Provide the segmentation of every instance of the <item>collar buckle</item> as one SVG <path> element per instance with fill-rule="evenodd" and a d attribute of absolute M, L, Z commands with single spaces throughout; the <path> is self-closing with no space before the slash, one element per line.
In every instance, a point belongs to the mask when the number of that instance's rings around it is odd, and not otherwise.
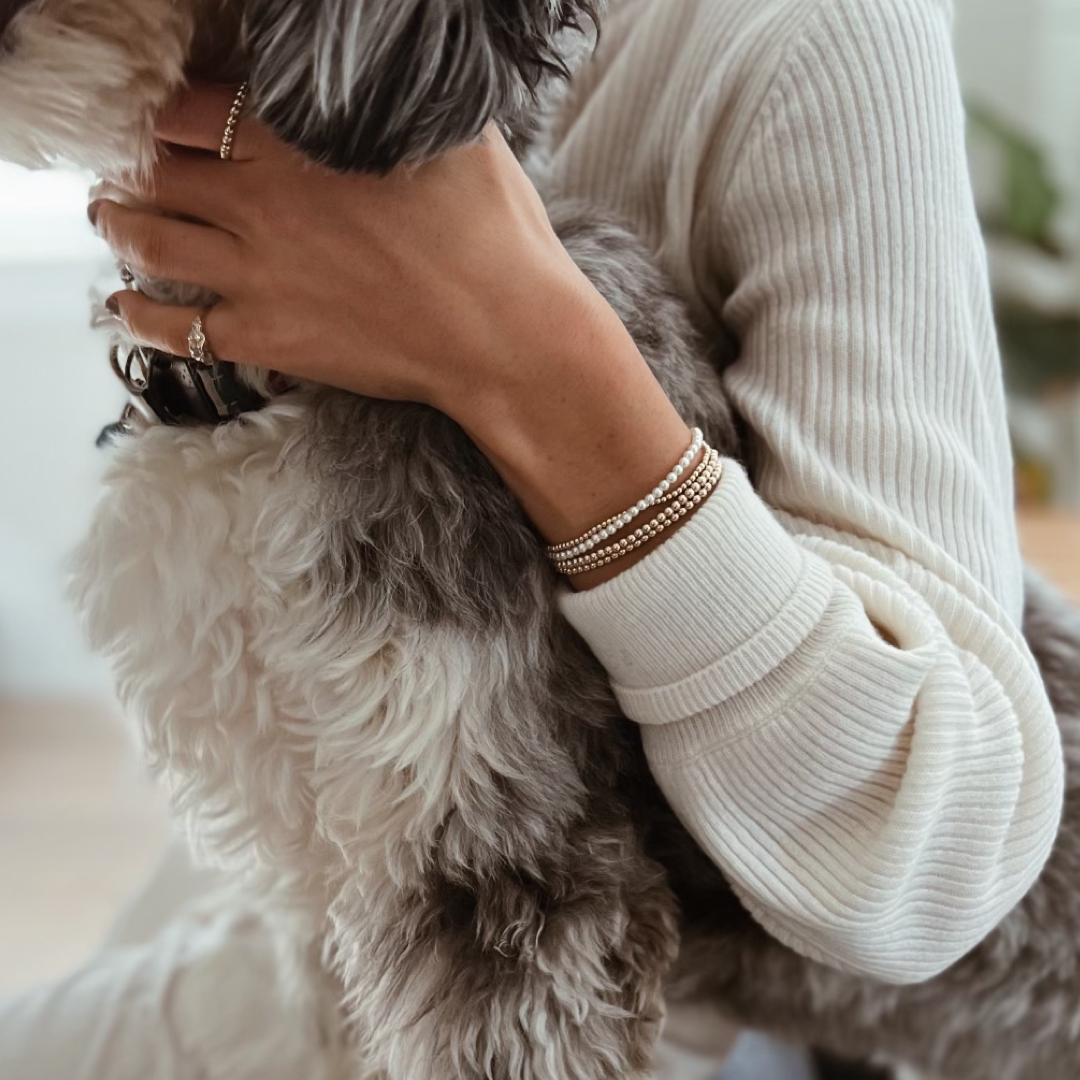
<path fill-rule="evenodd" d="M 238 379 L 235 364 L 219 361 L 206 365 L 144 346 L 123 347 L 117 344 L 111 347 L 110 360 L 113 370 L 132 396 L 134 408 L 144 420 L 173 426 L 197 424 L 219 425 L 233 421 L 244 413 L 256 411 L 266 404 L 265 398 Z M 130 421 L 133 415 L 125 410 L 122 426 L 125 418 Z"/>

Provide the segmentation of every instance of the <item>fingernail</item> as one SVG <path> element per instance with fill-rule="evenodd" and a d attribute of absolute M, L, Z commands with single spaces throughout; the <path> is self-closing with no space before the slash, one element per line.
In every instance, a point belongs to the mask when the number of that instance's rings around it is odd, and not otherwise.
<path fill-rule="evenodd" d="M 93 227 L 97 228 L 97 222 L 103 200 L 94 200 L 89 206 L 87 211 L 90 222 Z"/>
<path fill-rule="evenodd" d="M 105 309 L 116 318 L 121 318 L 121 310 L 119 300 L 114 294 L 105 301 Z"/>

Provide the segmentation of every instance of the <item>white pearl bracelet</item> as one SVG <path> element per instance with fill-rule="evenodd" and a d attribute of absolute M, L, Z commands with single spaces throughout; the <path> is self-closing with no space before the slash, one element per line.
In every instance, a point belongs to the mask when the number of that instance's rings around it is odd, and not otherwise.
<path fill-rule="evenodd" d="M 691 477 L 664 499 L 670 498 L 672 505 L 665 507 L 651 520 L 643 524 L 626 538 L 631 540 L 657 525 L 669 521 L 681 507 L 685 506 L 688 500 L 704 488 L 719 470 L 720 466 L 719 453 L 706 446 L 706 453 L 702 461 Z M 625 546 L 624 541 L 617 541 L 602 548 L 592 550 L 582 555 L 575 555 L 572 551 L 556 552 L 548 557 L 558 566 L 610 554 L 619 549 L 620 545 Z"/>
<path fill-rule="evenodd" d="M 709 470 L 694 486 L 697 490 L 685 494 L 659 516 L 620 540 L 602 549 L 557 563 L 558 571 L 566 576 L 573 576 L 597 569 L 616 561 L 660 534 L 690 512 L 712 493 L 719 484 L 722 474 L 723 463 L 717 451 L 710 451 L 711 463 Z"/>
<path fill-rule="evenodd" d="M 552 557 L 558 555 L 574 557 L 585 554 L 626 526 L 642 513 L 663 500 L 671 487 L 677 483 L 705 443 L 701 429 L 694 427 L 692 434 L 692 440 L 689 448 L 663 480 L 645 497 L 627 510 L 604 521 L 576 539 L 547 547 L 547 554 Z"/>
<path fill-rule="evenodd" d="M 692 473 L 678 487 L 671 489 L 653 504 L 656 507 L 679 500 L 683 495 L 697 493 L 699 483 L 705 479 L 708 471 L 715 461 L 710 450 L 706 445 L 706 452 Z M 574 553 L 574 548 L 563 551 L 556 550 L 548 555 L 556 566 L 581 556 Z M 595 554 L 597 544 L 607 538 L 598 534 L 588 545 L 588 549 L 584 554 Z M 618 521 L 618 518 L 610 518 L 603 525 Z M 653 524 L 658 518 L 647 524 Z"/>

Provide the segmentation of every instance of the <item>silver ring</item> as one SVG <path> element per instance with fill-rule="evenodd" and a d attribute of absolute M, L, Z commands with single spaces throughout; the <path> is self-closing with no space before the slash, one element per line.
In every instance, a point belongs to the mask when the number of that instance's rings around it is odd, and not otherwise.
<path fill-rule="evenodd" d="M 231 161 L 236 131 L 249 90 L 249 85 L 246 81 L 240 88 L 237 93 L 229 113 L 219 152 L 222 161 Z"/>
<path fill-rule="evenodd" d="M 215 362 L 212 353 L 208 347 L 203 320 L 206 310 L 197 316 L 193 322 L 187 340 L 190 357 L 195 362 L 201 365 L 208 366 Z"/>

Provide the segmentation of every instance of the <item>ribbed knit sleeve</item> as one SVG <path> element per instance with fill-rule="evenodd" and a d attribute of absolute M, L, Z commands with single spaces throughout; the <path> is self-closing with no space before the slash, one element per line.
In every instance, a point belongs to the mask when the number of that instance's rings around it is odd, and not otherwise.
<path fill-rule="evenodd" d="M 641 724 L 650 765 L 672 806 L 767 930 L 808 957 L 901 983 L 936 975 L 982 939 L 1028 889 L 1048 856 L 1060 814 L 1064 773 L 1055 720 L 1019 628 L 1023 589 L 1013 514 L 1011 460 L 983 249 L 972 203 L 947 5 L 933 0 L 815 0 L 785 25 L 782 48 L 745 45 L 758 59 L 743 94 L 717 95 L 712 127 L 697 136 L 682 275 L 739 342 L 738 357 L 724 381 L 752 433 L 751 473 L 729 460 L 719 489 L 685 526 L 640 563 L 595 590 L 563 597 L 563 611 L 608 669 L 623 709 Z M 716 22 L 735 4 L 672 6 Z M 713 39 L 699 27 L 687 51 Z M 582 156 L 564 174 L 592 169 Z"/>

